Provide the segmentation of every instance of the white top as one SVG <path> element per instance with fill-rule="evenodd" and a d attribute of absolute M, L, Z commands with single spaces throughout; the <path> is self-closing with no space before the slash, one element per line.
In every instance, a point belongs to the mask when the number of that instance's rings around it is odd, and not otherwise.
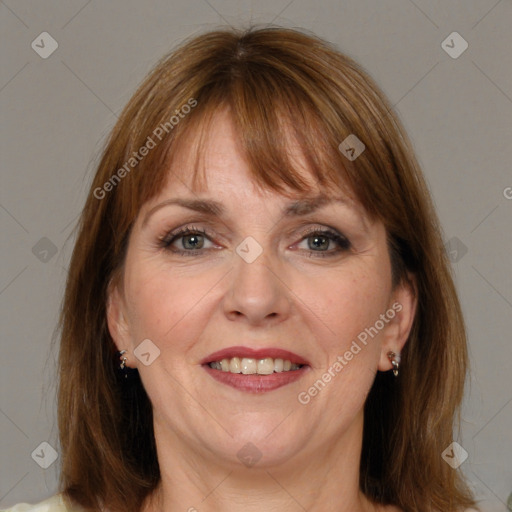
<path fill-rule="evenodd" d="M 7 509 L 0 511 L 1 512 L 81 512 L 83 509 L 77 506 L 69 507 L 63 499 L 62 494 L 57 494 L 37 504 L 33 504 L 21 503 Z"/>

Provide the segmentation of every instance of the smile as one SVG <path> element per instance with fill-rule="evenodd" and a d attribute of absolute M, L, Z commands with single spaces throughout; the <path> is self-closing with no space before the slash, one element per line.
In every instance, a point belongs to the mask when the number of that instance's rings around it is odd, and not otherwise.
<path fill-rule="evenodd" d="M 225 358 L 220 361 L 214 361 L 209 364 L 210 368 L 236 374 L 251 375 L 249 374 L 268 375 L 275 373 L 286 372 L 300 369 L 302 365 L 295 364 L 288 359 L 284 360 L 280 358 L 273 359 L 269 357 L 261 359 L 232 357 L 231 359 Z"/>
<path fill-rule="evenodd" d="M 203 361 L 202 366 L 212 378 L 222 383 L 246 392 L 259 393 L 270 391 L 291 383 L 301 378 L 310 368 L 306 360 L 291 352 L 279 349 L 262 349 L 256 350 L 245 347 L 233 347 L 213 353 Z"/>

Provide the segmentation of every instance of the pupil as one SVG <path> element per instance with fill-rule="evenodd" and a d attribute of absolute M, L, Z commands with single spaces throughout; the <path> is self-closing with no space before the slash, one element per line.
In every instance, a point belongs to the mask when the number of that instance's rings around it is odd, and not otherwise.
<path fill-rule="evenodd" d="M 313 246 L 318 249 L 326 250 L 329 242 L 328 238 L 324 236 L 314 236 L 313 239 Z M 311 243 L 310 246 L 311 248 Z"/>
<path fill-rule="evenodd" d="M 202 240 L 197 236 L 199 235 L 189 235 L 183 239 L 184 241 L 183 243 L 185 248 L 190 249 L 196 249 L 202 247 Z"/>

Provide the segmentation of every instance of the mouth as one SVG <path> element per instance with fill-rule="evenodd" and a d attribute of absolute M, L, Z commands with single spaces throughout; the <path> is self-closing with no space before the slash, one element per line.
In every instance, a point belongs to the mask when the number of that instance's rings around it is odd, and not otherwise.
<path fill-rule="evenodd" d="M 210 355 L 202 361 L 202 367 L 216 380 L 225 384 L 243 391 L 257 393 L 270 391 L 300 379 L 310 368 L 308 362 L 303 358 L 291 352 L 273 348 L 256 350 L 241 346 L 233 347 L 216 352 Z"/>

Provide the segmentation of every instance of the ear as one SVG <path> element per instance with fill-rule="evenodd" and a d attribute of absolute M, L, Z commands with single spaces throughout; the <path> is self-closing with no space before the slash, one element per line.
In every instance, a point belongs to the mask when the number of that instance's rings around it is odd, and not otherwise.
<path fill-rule="evenodd" d="M 120 289 L 118 284 L 115 284 L 111 281 L 108 285 L 106 311 L 108 328 L 111 336 L 116 346 L 118 351 L 131 349 L 131 340 L 129 326 L 127 320 L 126 308 L 122 292 Z"/>
<path fill-rule="evenodd" d="M 406 278 L 396 287 L 392 294 L 388 309 L 385 316 L 390 319 L 382 333 L 381 344 L 381 354 L 378 367 L 378 370 L 385 371 L 392 369 L 392 365 L 387 355 L 390 350 L 399 356 L 407 340 L 412 327 L 415 316 L 417 305 L 417 284 L 414 274 L 408 274 Z"/>

